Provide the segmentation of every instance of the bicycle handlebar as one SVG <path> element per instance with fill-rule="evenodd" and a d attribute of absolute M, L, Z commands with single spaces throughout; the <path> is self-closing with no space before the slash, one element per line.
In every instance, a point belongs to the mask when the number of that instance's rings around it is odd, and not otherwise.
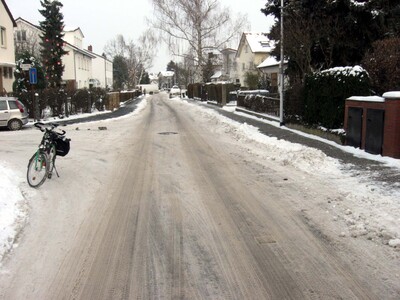
<path fill-rule="evenodd" d="M 55 123 L 48 123 L 46 124 L 41 122 L 37 122 L 33 125 L 42 131 L 43 132 L 47 131 L 51 131 L 61 136 L 65 135 L 66 133 L 63 129 L 62 131 L 61 129 L 62 133 L 56 132 L 53 130 L 56 128 L 61 124 Z M 46 127 L 50 126 L 50 129 Z"/>

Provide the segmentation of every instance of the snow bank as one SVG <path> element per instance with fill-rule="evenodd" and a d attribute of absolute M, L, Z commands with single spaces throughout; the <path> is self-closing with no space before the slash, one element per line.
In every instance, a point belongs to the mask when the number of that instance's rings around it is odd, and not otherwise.
<path fill-rule="evenodd" d="M 6 253 L 13 247 L 17 234 L 22 226 L 24 225 L 28 215 L 28 206 L 18 186 L 18 185 L 22 180 L 18 174 L 11 169 L 5 162 L 0 162 L 0 262 L 5 253 Z"/>

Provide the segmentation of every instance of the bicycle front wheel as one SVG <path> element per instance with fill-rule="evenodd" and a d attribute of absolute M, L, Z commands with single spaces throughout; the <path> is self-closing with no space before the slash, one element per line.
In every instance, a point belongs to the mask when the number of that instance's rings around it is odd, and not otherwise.
<path fill-rule="evenodd" d="M 49 168 L 50 164 L 48 163 L 47 156 L 43 151 L 38 151 L 33 155 L 28 164 L 27 177 L 28 184 L 32 187 L 36 188 L 43 184 L 47 177 L 49 170 Z"/>

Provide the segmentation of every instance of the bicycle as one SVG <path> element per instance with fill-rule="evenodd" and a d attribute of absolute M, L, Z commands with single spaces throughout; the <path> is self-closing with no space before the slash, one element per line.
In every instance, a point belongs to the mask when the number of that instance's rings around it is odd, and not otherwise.
<path fill-rule="evenodd" d="M 38 122 L 33 125 L 45 133 L 44 134 L 40 143 L 38 149 L 29 161 L 27 173 L 27 181 L 30 186 L 36 188 L 43 184 L 47 178 L 51 179 L 54 170 L 59 178 L 60 177 L 55 165 L 56 156 L 63 156 L 67 155 L 70 149 L 70 140 L 65 137 L 66 132 L 62 129 L 60 133 L 54 130 L 60 125 L 56 123 L 48 123 L 46 124 Z"/>

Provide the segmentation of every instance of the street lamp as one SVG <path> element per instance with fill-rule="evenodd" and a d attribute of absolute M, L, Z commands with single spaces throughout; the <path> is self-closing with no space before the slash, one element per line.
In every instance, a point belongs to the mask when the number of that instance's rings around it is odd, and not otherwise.
<path fill-rule="evenodd" d="M 281 27 L 280 29 L 281 33 L 280 46 L 280 123 L 281 127 L 284 123 L 283 116 L 283 112 L 284 92 L 284 53 L 283 42 L 284 38 L 283 21 L 283 12 L 284 0 L 281 0 L 281 6 L 280 10 L 281 14 L 281 20 L 280 18 L 281 23 Z"/>

